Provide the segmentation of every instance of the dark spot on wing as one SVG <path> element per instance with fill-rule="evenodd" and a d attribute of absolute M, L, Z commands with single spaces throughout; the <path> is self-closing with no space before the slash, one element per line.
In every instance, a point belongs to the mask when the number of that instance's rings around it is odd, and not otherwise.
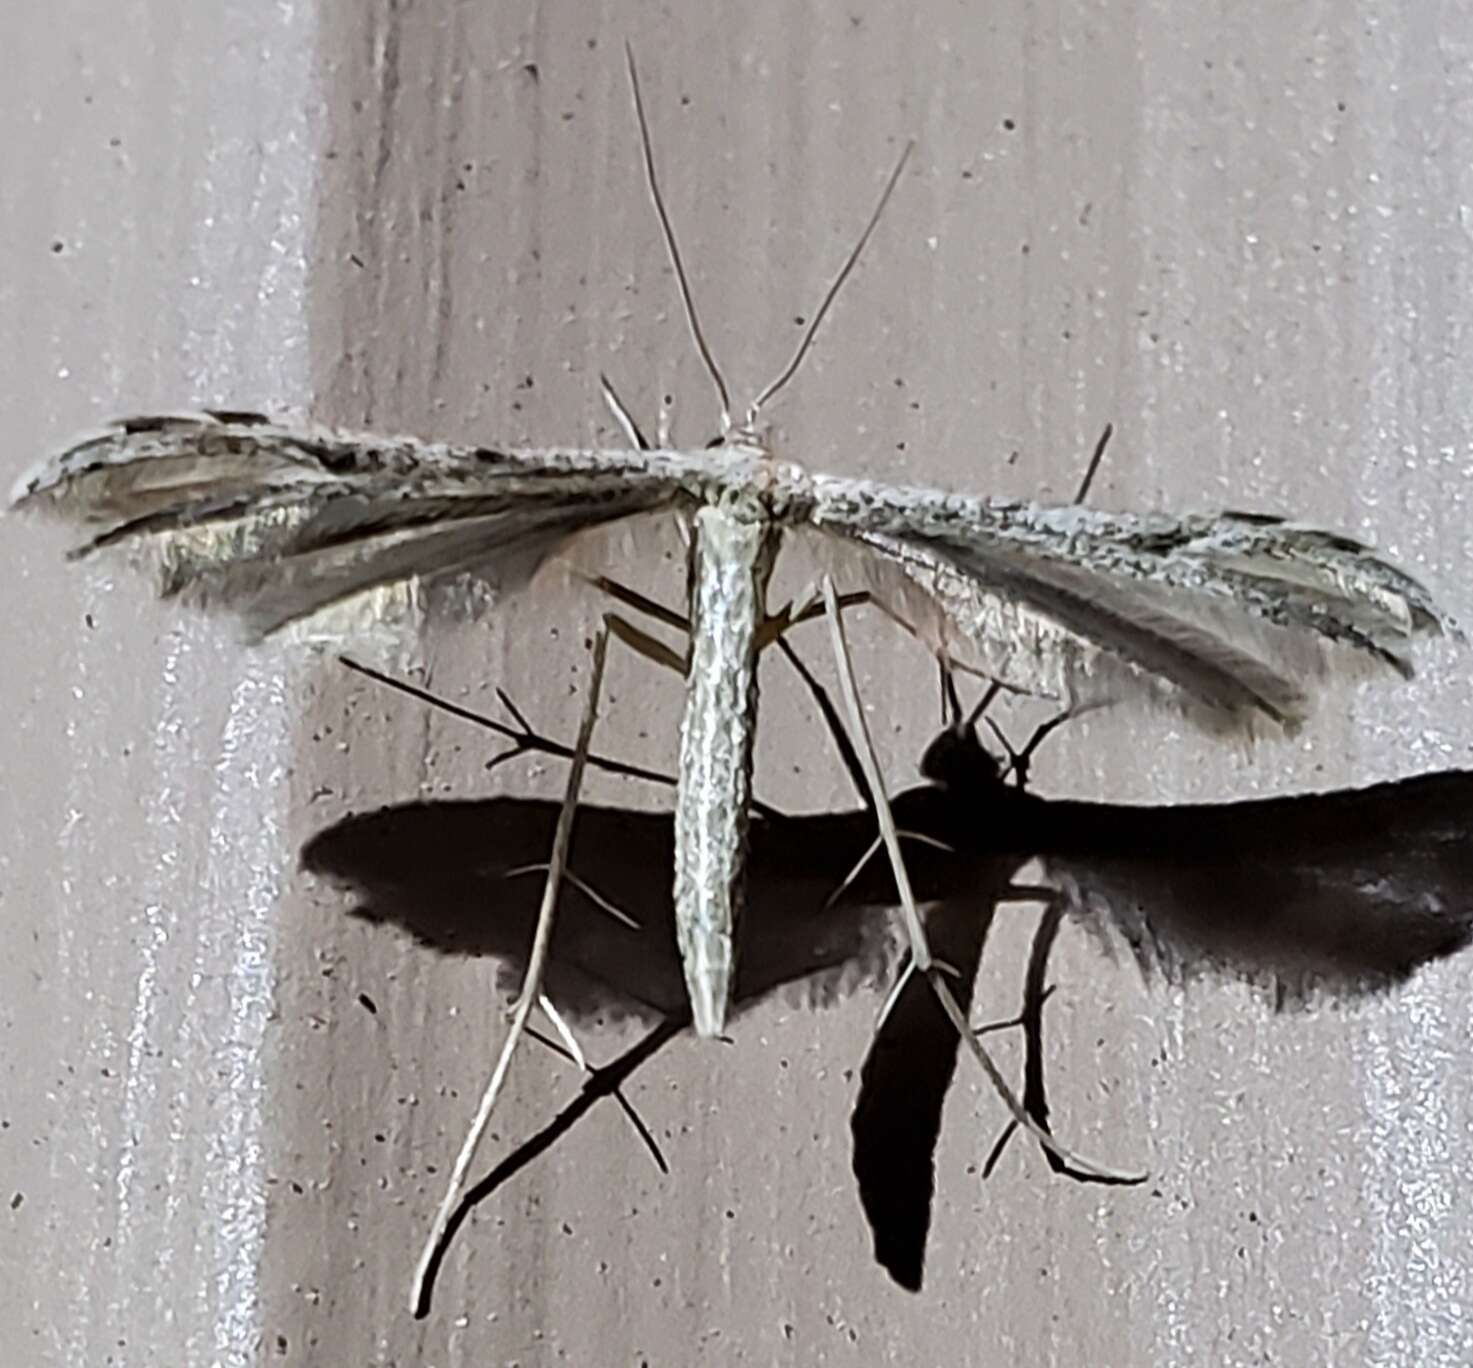
<path fill-rule="evenodd" d="M 1320 533 L 1324 546 L 1337 551 L 1352 554 L 1360 554 L 1365 552 L 1369 549 L 1366 545 L 1344 535 L 1333 533 Z"/>
<path fill-rule="evenodd" d="M 116 426 L 126 435 L 136 435 L 164 431 L 181 424 L 178 416 L 164 415 L 147 415 L 125 418 L 117 421 Z"/>
<path fill-rule="evenodd" d="M 1362 554 L 1368 549 L 1365 544 L 1342 534 L 1321 530 L 1305 531 L 1321 546 L 1335 551 L 1350 554 Z M 1228 519 L 1252 526 L 1283 526 L 1286 520 L 1279 516 L 1248 512 L 1226 511 L 1223 516 Z"/>
<path fill-rule="evenodd" d="M 272 420 L 265 415 L 253 412 L 222 409 L 210 409 L 205 411 L 209 416 L 223 423 L 245 426 L 260 426 L 269 424 Z"/>
<path fill-rule="evenodd" d="M 1122 539 L 1123 543 L 1140 552 L 1150 554 L 1167 555 L 1196 540 L 1195 534 L 1183 529 L 1173 529 L 1157 533 L 1138 532 Z"/>
<path fill-rule="evenodd" d="M 68 560 L 80 560 L 96 551 L 132 538 L 249 514 L 254 506 L 254 499 L 249 494 L 230 499 L 213 501 L 201 499 L 179 507 L 165 509 L 121 522 L 84 544 L 66 553 Z"/>
<path fill-rule="evenodd" d="M 1282 524 L 1284 520 L 1281 516 L 1260 513 L 1231 510 L 1225 510 L 1222 516 L 1227 519 L 1255 526 L 1277 526 Z"/>
<path fill-rule="evenodd" d="M 351 446 L 337 446 L 309 440 L 299 440 L 294 444 L 302 453 L 316 460 L 324 469 L 334 473 L 351 472 L 363 466 L 363 452 Z"/>

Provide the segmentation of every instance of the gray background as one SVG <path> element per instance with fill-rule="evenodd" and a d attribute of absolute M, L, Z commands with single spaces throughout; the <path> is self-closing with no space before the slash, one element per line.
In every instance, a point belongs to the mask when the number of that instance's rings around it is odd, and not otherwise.
<path fill-rule="evenodd" d="M 31 2 L 0 13 L 10 78 L 0 92 L 0 403 L 6 480 L 74 431 L 120 412 L 216 403 L 304 410 L 327 421 L 505 443 L 612 440 L 595 379 L 606 368 L 643 415 L 669 391 L 686 443 L 711 434 L 712 402 L 686 342 L 639 175 L 620 42 L 636 43 L 669 195 L 715 347 L 743 394 L 776 371 L 908 135 L 920 141 L 894 206 L 799 385 L 775 414 L 784 451 L 818 469 L 1062 499 L 1103 422 L 1120 427 L 1094 501 L 1117 507 L 1245 506 L 1298 512 L 1371 538 L 1431 581 L 1468 618 L 1473 17 L 1461 4 L 917 3 L 909 6 L 188 3 Z M 343 917 L 345 898 L 295 872 L 300 842 L 345 812 L 423 795 L 559 791 L 560 770 L 514 765 L 485 781 L 486 739 L 300 653 L 242 650 L 225 625 L 175 618 L 116 564 L 64 567 L 55 534 L 6 523 L 0 873 L 0 1314 L 7 1363 L 687 1363 L 699 1347 L 727 1362 L 1465 1363 L 1473 1358 L 1468 1193 L 1473 1146 L 1466 960 L 1366 1009 L 1276 1018 L 1246 990 L 1150 991 L 1067 932 L 1051 1016 L 1059 1125 L 1086 1152 L 1153 1171 L 1145 1189 L 1107 1192 L 1064 1184 L 1019 1145 L 985 1186 L 975 1173 L 1002 1111 L 968 1069 L 949 1101 L 926 1292 L 903 1294 L 873 1265 L 849 1170 L 847 1118 L 877 1001 L 868 993 L 817 1016 L 771 1003 L 737 1024 L 735 1048 L 680 1042 L 630 1089 L 674 1163 L 662 1180 L 611 1106 L 477 1212 L 449 1257 L 430 1322 L 403 1314 L 406 1276 L 500 1031 L 492 966 L 442 961 Z M 1294 742 L 1212 751 L 1165 718 L 1081 723 L 1046 751 L 1039 786 L 1084 797 L 1170 800 L 1338 785 L 1470 761 L 1467 657 L 1435 649 L 1414 686 L 1330 690 L 1318 721 Z M 597 602 L 553 581 L 477 628 L 432 627 L 403 651 L 446 694 L 485 704 L 500 683 L 560 735 L 576 728 Z M 936 718 L 931 671 L 919 646 L 873 628 L 860 657 L 891 783 L 905 782 Z M 759 791 L 797 809 L 850 799 L 804 698 L 776 671 L 766 682 Z M 669 766 L 677 686 L 617 653 L 603 744 Z M 574 1093 L 576 1077 L 541 1052 L 524 1055 L 480 1170 Z M 674 550 L 612 540 L 632 579 L 675 598 Z M 978 998 L 1012 1011 L 1021 940 L 1010 936 Z M 644 803 L 643 790 L 603 782 L 598 797 Z"/>

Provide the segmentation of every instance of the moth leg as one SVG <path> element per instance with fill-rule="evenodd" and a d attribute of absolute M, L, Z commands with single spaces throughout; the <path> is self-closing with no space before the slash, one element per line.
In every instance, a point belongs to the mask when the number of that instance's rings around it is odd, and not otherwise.
<path fill-rule="evenodd" d="M 607 651 L 608 633 L 605 629 L 596 639 L 588 696 L 570 768 L 566 792 L 555 830 L 551 859 L 534 937 L 521 989 L 516 1000 L 507 1037 L 452 1170 L 447 1190 L 436 1212 L 414 1273 L 409 1300 L 410 1313 L 420 1316 L 428 1276 L 457 1203 L 468 1170 L 506 1078 L 509 1067 L 531 1011 L 540 996 L 541 980 L 550 944 L 555 908 L 571 841 L 573 820 L 594 724 Z"/>
<path fill-rule="evenodd" d="M 652 1131 L 626 1096 L 620 1084 L 632 1069 L 626 1070 L 622 1067 L 626 1056 L 620 1056 L 609 1064 L 594 1067 L 581 1057 L 581 1052 L 569 1048 L 566 1041 L 560 1044 L 529 1026 L 526 1031 L 530 1037 L 566 1058 L 582 1070 L 585 1076 L 581 1093 L 595 1097 L 607 1095 L 613 1098 L 650 1153 L 654 1164 L 662 1175 L 669 1175 L 669 1166 Z M 633 1048 L 636 1052 L 641 1050 L 644 1044 L 642 1040 Z"/>
<path fill-rule="evenodd" d="M 345 656 L 339 656 L 339 662 L 352 671 L 381 684 L 490 731 L 513 742 L 513 748 L 494 757 L 486 766 L 488 770 L 523 754 L 533 752 L 571 759 L 575 750 L 534 731 L 524 716 L 504 690 L 496 689 L 499 700 L 516 722 L 516 727 L 461 706 L 408 682 L 383 673 Z M 674 787 L 675 779 L 656 771 L 590 753 L 587 758 L 588 765 L 606 772 Z"/>
<path fill-rule="evenodd" d="M 1023 1004 L 1015 1022 L 1023 1028 L 1025 1043 L 1023 1108 L 1042 1130 L 1051 1134 L 1043 1070 L 1042 1009 L 1054 988 L 1046 983 L 1047 963 L 1062 923 L 1063 909 L 1054 887 L 1013 883 L 998 901 L 1042 902 L 1044 910 L 1035 934 L 1025 975 Z M 1038 726 L 1022 749 L 1017 751 L 996 723 L 984 714 L 1000 690 L 992 684 L 966 720 L 971 727 L 984 718 L 1009 757 L 1009 770 L 1018 789 L 1028 787 L 1032 756 L 1044 740 L 1064 723 L 1087 709 L 1067 708 Z M 1044 1153 L 1051 1169 L 1082 1182 L 1117 1184 L 1142 1181 L 1144 1176 L 1117 1175 L 1108 1177 L 1074 1170 L 1045 1146 Z M 983 1167 L 983 1178 L 990 1177 L 1018 1126 L 1010 1120 L 996 1141 Z M 943 688 L 953 719 L 960 719 L 960 704 L 950 674 L 943 674 Z M 1096 469 L 1111 431 L 1108 427 L 1097 449 L 1091 470 Z"/>
<path fill-rule="evenodd" d="M 980 1036 L 1012 1029 L 1022 1029 L 1026 1024 L 1024 1017 L 1021 1013 L 1012 1017 L 984 1023 L 972 1028 L 975 1034 Z M 1049 985 L 1042 995 L 1044 1002 L 1053 995 L 1056 985 Z M 1016 1129 L 1015 1124 L 1009 1121 L 1006 1128 L 1009 1133 Z"/>
<path fill-rule="evenodd" d="M 580 1071 L 587 1073 L 592 1071 L 584 1054 L 569 1026 L 545 992 L 538 991 L 538 1005 L 558 1036 L 567 1055 Z"/>
<path fill-rule="evenodd" d="M 579 576 L 596 589 L 640 613 L 684 633 L 689 634 L 690 626 L 687 616 L 608 576 L 601 574 Z M 757 630 L 757 649 L 759 654 L 772 645 L 781 643 L 788 631 L 797 626 L 823 616 L 827 610 L 820 594 L 814 594 L 796 611 L 791 602 L 766 617 Z M 841 610 L 864 605 L 875 601 L 870 591 L 858 591 L 838 596 Z"/>
<path fill-rule="evenodd" d="M 513 742 L 512 748 L 493 758 L 485 768 L 489 770 L 522 754 L 535 752 L 572 759 L 572 749 L 535 731 L 505 691 L 497 688 L 498 699 L 519 725 L 514 727 L 441 698 L 428 691 L 365 666 L 345 656 L 339 656 L 340 662 L 352 670 L 387 686 L 497 733 Z M 586 763 L 605 772 L 675 788 L 677 781 L 673 776 L 590 752 Z M 751 806 L 754 813 L 769 818 L 779 816 L 778 810 L 753 797 Z"/>
<path fill-rule="evenodd" d="M 587 583 L 601 592 L 635 610 L 683 633 L 689 633 L 689 621 L 688 617 L 607 576 L 601 574 L 594 576 L 579 576 Z"/>
<path fill-rule="evenodd" d="M 445 1235 L 434 1252 L 424 1276 L 421 1301 L 414 1314 L 418 1319 L 429 1313 L 429 1298 L 442 1258 L 459 1227 L 479 1203 L 488 1198 L 549 1149 L 579 1121 L 603 1097 L 610 1096 L 617 1100 L 648 1145 L 662 1174 L 670 1170 L 645 1124 L 624 1098 L 620 1085 L 650 1058 L 684 1030 L 689 1024 L 688 1016 L 675 1016 L 660 1023 L 621 1055 L 588 1073 L 580 1093 L 550 1122 L 499 1162 L 492 1171 L 467 1191 L 447 1225 Z M 562 1048 L 530 1027 L 526 1033 L 558 1052 Z"/>
<path fill-rule="evenodd" d="M 848 645 L 831 577 L 824 576 L 823 589 L 841 691 L 849 717 L 850 729 L 859 746 L 858 758 L 880 828 L 881 837 L 890 859 L 895 878 L 914 969 L 928 975 L 932 968 L 932 959 L 899 846 L 899 840 L 858 696 Z"/>
<path fill-rule="evenodd" d="M 1053 989 L 1043 987 L 1049 958 L 1062 920 L 1062 912 L 1055 900 L 1049 900 L 1035 932 L 1025 976 L 1023 1001 L 1018 1020 L 1023 1024 L 1025 1034 L 1024 1107 L 1042 1129 L 1049 1130 L 1048 1113 L 1042 1063 L 1042 1006 Z M 983 1166 L 982 1173 L 984 1180 L 990 1177 L 1017 1128 L 1017 1123 L 1010 1121 L 999 1135 Z M 1061 1171 L 1052 1154 L 1045 1151 L 1046 1158 L 1055 1172 Z"/>
<path fill-rule="evenodd" d="M 1050 1133 L 1044 1074 L 1044 1054 L 1042 1028 L 1043 1007 L 1052 990 L 1046 985 L 1047 964 L 1064 918 L 1063 900 L 1056 896 L 1047 903 L 1035 935 L 1025 979 L 1025 996 L 1021 1014 L 1026 1044 L 1024 1102 L 1025 1108 L 1043 1130 Z M 1076 1169 L 1051 1150 L 1045 1148 L 1045 1156 L 1052 1170 L 1083 1183 L 1093 1182 L 1109 1185 L 1133 1185 L 1144 1181 L 1146 1175 L 1102 1175 Z"/>
<path fill-rule="evenodd" d="M 810 672 L 785 637 L 790 628 L 822 616 L 826 610 L 821 595 L 814 594 L 796 614 L 791 603 L 769 616 L 757 630 L 757 654 L 775 644 L 798 672 L 819 707 L 859 798 L 868 805 L 869 797 L 857 756 L 825 688 Z M 593 587 L 638 612 L 688 635 L 688 617 L 605 575 L 582 577 Z M 640 653 L 657 660 L 672 669 L 677 655 L 619 617 L 614 632 Z M 866 590 L 838 597 L 841 609 L 874 601 Z"/>
<path fill-rule="evenodd" d="M 845 876 L 825 901 L 822 910 L 829 911 L 858 877 L 866 866 L 882 849 L 883 837 L 876 837 L 853 867 Z M 947 843 L 924 832 L 915 832 L 897 828 L 897 835 L 903 840 L 911 840 L 948 854 L 955 854 L 955 848 Z"/>
<path fill-rule="evenodd" d="M 613 634 L 638 654 L 684 677 L 688 671 L 686 658 L 665 643 L 618 614 L 606 613 L 603 620 Z M 604 575 L 582 577 L 595 588 L 638 612 L 688 635 L 690 623 L 685 616 Z"/>
<path fill-rule="evenodd" d="M 825 610 L 820 596 L 815 596 L 795 615 L 789 603 L 769 618 L 757 629 L 758 654 L 774 643 L 799 674 L 819 708 L 859 798 L 869 806 L 869 794 L 857 755 L 827 691 L 808 669 L 786 638 L 788 628 L 824 615 Z M 605 575 L 583 577 L 591 586 L 631 608 L 688 635 L 690 622 L 684 615 Z M 672 650 L 616 615 L 605 615 L 614 633 L 639 653 L 671 669 L 680 658 Z M 868 592 L 839 596 L 840 609 L 872 601 Z"/>
<path fill-rule="evenodd" d="M 884 841 L 891 860 L 911 948 L 911 972 L 924 972 L 943 1009 L 1017 1122 L 1042 1145 L 1072 1167 L 1102 1177 L 1122 1177 L 1114 1171 L 1070 1152 L 1039 1126 L 1029 1116 L 966 1019 L 927 944 L 915 902 L 869 732 L 861 708 L 846 639 L 831 578 L 825 577 L 823 588 L 840 682 L 853 733 L 861 747 L 860 756 Z"/>
<path fill-rule="evenodd" d="M 687 673 L 687 663 L 684 657 L 664 643 L 617 614 L 609 613 L 604 615 L 604 624 L 610 633 L 638 654 L 660 666 L 671 670 L 684 679 Z"/>
<path fill-rule="evenodd" d="M 1025 977 L 1024 998 L 1018 1021 L 1025 1033 L 1024 1108 L 1042 1131 L 1051 1134 L 1044 1076 L 1044 1053 L 1042 1027 L 1043 1006 L 1054 990 L 1046 983 L 1047 965 L 1064 917 L 1063 901 L 1056 896 L 1048 900 L 1035 933 Z M 1053 1171 L 1082 1183 L 1098 1183 L 1104 1185 L 1134 1185 L 1144 1181 L 1145 1175 L 1105 1175 L 1075 1168 L 1050 1148 L 1044 1147 L 1045 1158 Z M 997 1140 L 983 1168 L 984 1179 L 990 1176 L 1017 1126 L 1010 1122 Z"/>
<path fill-rule="evenodd" d="M 872 807 L 869 790 L 857 753 L 826 689 L 813 675 L 788 641 L 785 632 L 774 635 L 776 644 L 803 681 L 818 706 L 859 799 L 868 807 Z M 951 723 L 960 726 L 961 710 L 953 678 L 954 670 L 978 673 L 957 662 L 950 662 L 938 657 L 943 691 L 943 712 L 949 700 Z M 1019 692 L 1004 681 L 989 677 L 988 689 L 968 721 L 973 724 L 996 697 L 1004 691 Z M 795 615 L 791 615 L 791 606 L 787 604 L 777 618 L 787 614 L 791 616 L 790 626 L 823 615 L 826 611 L 820 594 Z M 871 601 L 884 608 L 867 592 L 839 596 L 840 609 Z"/>
<path fill-rule="evenodd" d="M 594 588 L 640 613 L 686 634 L 691 630 L 687 616 L 606 575 L 579 575 Z M 766 617 L 757 630 L 757 649 L 759 654 L 770 646 L 781 642 L 790 629 L 824 615 L 826 611 L 821 595 L 813 594 L 803 606 L 795 611 L 791 602 Z M 857 591 L 839 596 L 840 609 L 847 609 L 875 601 L 870 591 Z"/>
<path fill-rule="evenodd" d="M 562 870 L 562 878 L 602 911 L 631 930 L 642 931 L 643 927 L 637 919 L 600 893 L 590 884 L 581 878 L 569 866 Z M 500 877 L 508 879 L 532 873 L 549 873 L 552 865 L 546 861 L 508 869 Z"/>
<path fill-rule="evenodd" d="M 559 1040 L 552 1040 L 533 1026 L 527 1026 L 527 1034 L 554 1053 L 562 1056 L 583 1073 L 583 1088 L 601 1087 L 600 1075 L 608 1065 L 595 1069 L 574 1039 L 572 1030 L 546 994 L 539 994 L 538 1005 L 557 1033 Z M 663 1174 L 669 1174 L 670 1170 L 653 1132 L 620 1087 L 617 1077 L 611 1086 L 604 1089 L 619 1105 L 627 1120 L 644 1143 L 656 1168 Z"/>
<path fill-rule="evenodd" d="M 823 616 L 828 610 L 821 594 L 814 592 L 803 606 L 795 611 L 792 602 L 786 604 L 774 614 L 770 614 L 759 629 L 757 639 L 759 652 L 776 642 L 781 641 L 787 632 L 794 627 Z M 839 611 L 876 602 L 870 591 L 855 591 L 837 597 Z"/>

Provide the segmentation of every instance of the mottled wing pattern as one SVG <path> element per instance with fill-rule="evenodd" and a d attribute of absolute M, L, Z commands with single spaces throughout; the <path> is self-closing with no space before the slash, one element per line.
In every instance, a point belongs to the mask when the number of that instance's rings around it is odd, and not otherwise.
<path fill-rule="evenodd" d="M 1135 515 L 881 486 L 867 482 L 814 477 L 811 519 L 818 528 L 857 543 L 908 574 L 939 602 L 950 626 L 963 638 L 981 642 L 1018 632 L 1020 611 L 1054 628 L 1041 646 L 1067 654 L 1069 642 L 1128 661 L 1142 679 L 1165 681 L 1217 721 L 1237 726 L 1259 713 L 1291 727 L 1308 712 L 1304 682 L 1326 663 L 1325 647 L 1336 646 L 1410 676 L 1409 649 L 1415 636 L 1458 631 L 1420 584 L 1361 544 L 1342 536 L 1272 517 L 1231 513 L 1212 516 Z"/>
<path fill-rule="evenodd" d="M 854 548 L 874 595 L 939 649 L 970 641 L 1020 685 L 1167 690 L 1208 722 L 1235 728 L 1264 715 L 1291 727 L 1309 711 L 1307 686 L 1331 659 L 1327 647 L 1410 674 L 1409 650 L 1414 637 L 1455 629 L 1419 583 L 1352 539 L 1280 519 L 1236 513 L 1208 516 L 1132 515 L 904 488 L 819 476 L 731 449 L 716 452 L 508 450 L 284 426 L 250 413 L 203 413 L 124 420 L 76 443 L 19 483 L 16 503 L 62 514 L 96 530 L 80 554 L 117 542 L 146 542 L 161 551 L 162 592 L 232 610 L 258 635 L 381 587 L 469 573 L 503 589 L 517 586 L 570 535 L 597 524 L 666 506 L 759 495 L 774 523 L 817 530 L 832 549 Z"/>
<path fill-rule="evenodd" d="M 95 530 L 77 556 L 117 543 L 146 543 L 160 553 L 162 592 L 235 613 L 253 634 L 262 635 L 381 586 L 470 572 L 500 588 L 516 587 L 569 536 L 587 527 L 661 507 L 679 498 L 685 471 L 678 459 L 637 451 L 507 450 L 287 426 L 254 414 L 217 412 L 126 419 L 77 441 L 21 480 L 13 493 L 16 507 L 51 512 Z"/>

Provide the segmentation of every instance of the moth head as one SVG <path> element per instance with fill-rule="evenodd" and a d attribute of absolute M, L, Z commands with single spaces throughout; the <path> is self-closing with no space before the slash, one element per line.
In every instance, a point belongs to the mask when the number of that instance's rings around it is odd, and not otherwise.
<path fill-rule="evenodd" d="M 729 450 L 743 456 L 771 459 L 773 455 L 772 439 L 774 430 L 771 425 L 745 422 L 739 425 L 734 425 L 726 432 L 709 443 L 709 447 Z"/>

